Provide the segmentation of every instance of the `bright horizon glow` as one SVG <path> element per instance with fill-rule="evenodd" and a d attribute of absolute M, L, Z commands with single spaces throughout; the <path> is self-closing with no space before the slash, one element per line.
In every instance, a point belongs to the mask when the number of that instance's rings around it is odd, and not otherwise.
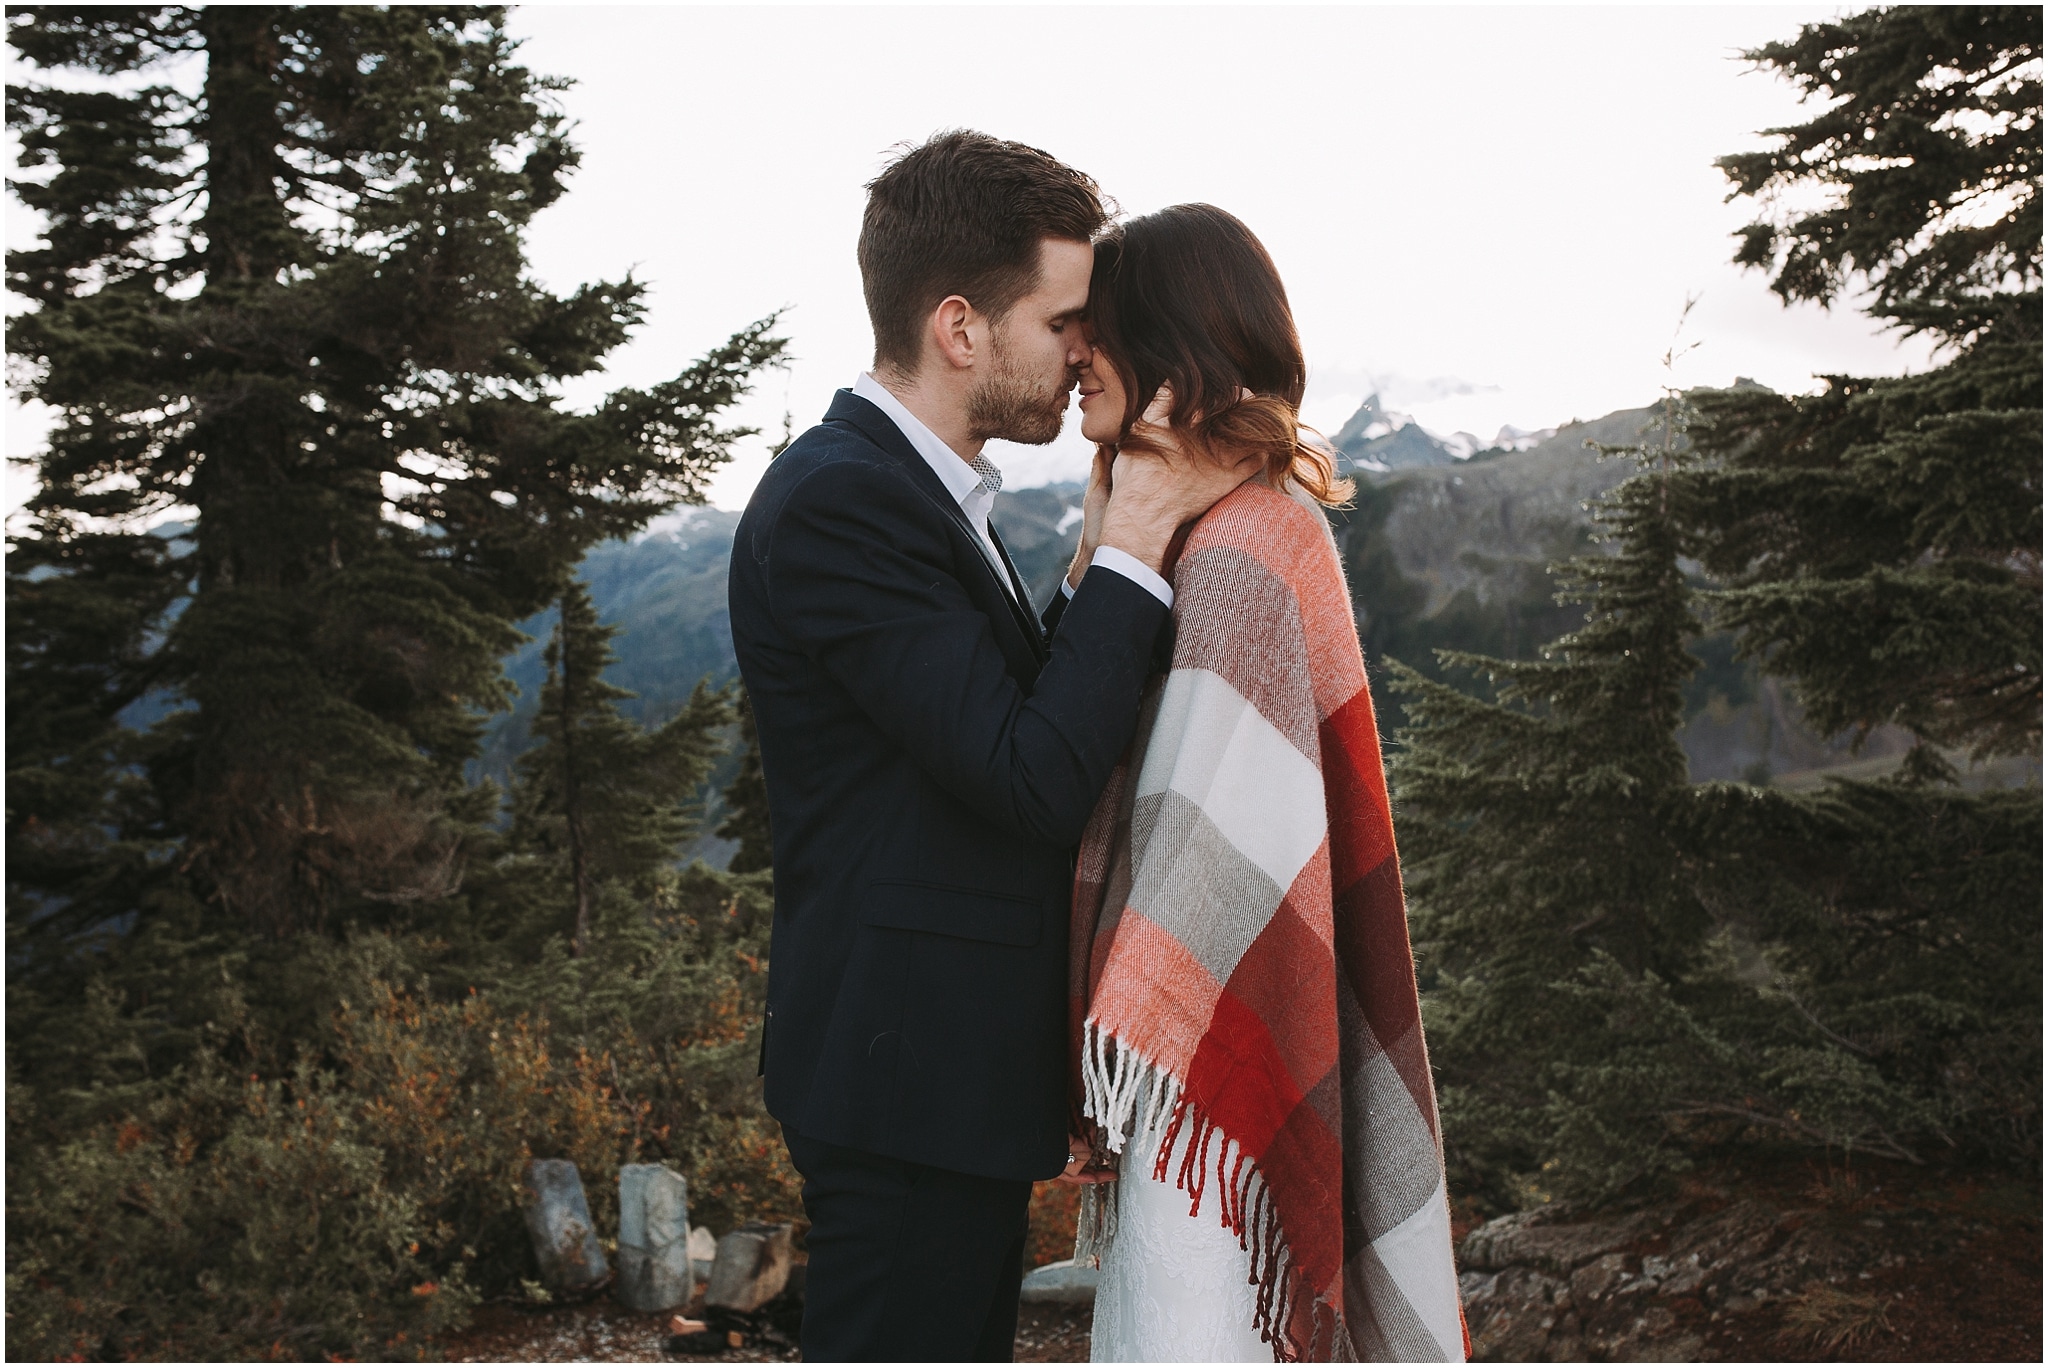
<path fill-rule="evenodd" d="M 745 324 L 783 306 L 795 364 L 765 379 L 734 417 L 763 430 L 711 484 L 715 506 L 743 506 L 788 415 L 800 431 L 871 359 L 854 250 L 864 189 L 893 145 L 961 125 L 1038 145 L 1096 176 L 1129 215 L 1202 199 L 1243 217 L 1270 249 L 1289 288 L 1312 371 L 1305 421 L 1334 432 L 1370 391 L 1439 434 L 1542 428 L 1650 402 L 1667 380 L 1660 364 L 1687 296 L 1697 295 L 1678 383 L 1723 386 L 1744 375 L 1783 391 L 1812 391 L 1819 373 L 1895 374 L 1927 365 L 1926 344 L 1900 341 L 1851 308 L 1781 307 L 1763 276 L 1728 263 L 1749 204 L 1730 204 L 1713 158 L 1759 145 L 1756 130 L 1812 118 L 1786 82 L 1748 69 L 1736 54 L 1842 11 L 1820 6 L 1714 8 L 738 7 L 539 6 L 512 11 L 528 66 L 578 82 L 561 97 L 585 157 L 565 199 L 539 216 L 529 236 L 533 274 L 556 291 L 630 272 L 651 284 L 648 322 L 601 373 L 565 387 L 579 407 L 618 385 L 660 382 Z M 991 447 L 1012 488 L 1083 476 L 1088 455 L 1071 414 L 1067 433 L 1049 448 Z M 10 403 L 8 453 L 34 452 L 43 424 Z M 7 507 L 18 507 L 28 481 L 10 469 Z M 11 236 L 28 217 L 10 205 Z"/>

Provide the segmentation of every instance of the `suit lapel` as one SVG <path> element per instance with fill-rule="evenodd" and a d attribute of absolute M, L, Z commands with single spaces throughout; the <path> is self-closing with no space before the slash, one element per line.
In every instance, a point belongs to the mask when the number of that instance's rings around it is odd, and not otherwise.
<path fill-rule="evenodd" d="M 991 519 L 989 527 L 990 536 L 1009 578 L 1020 623 L 1042 661 L 1046 656 L 1043 630 L 1033 616 L 1028 591 Z"/>
<path fill-rule="evenodd" d="M 837 392 L 824 420 L 848 422 L 905 468 L 910 480 L 971 543 L 973 561 L 979 565 L 988 583 L 1010 607 L 1010 619 L 1029 646 L 1033 659 L 1042 661 L 1045 655 L 1044 636 L 1011 585 L 1007 585 L 982 548 L 979 535 L 944 484 L 893 421 L 873 404 L 845 389 Z M 1000 553 L 1013 582 L 1016 574 L 1005 553 Z"/>

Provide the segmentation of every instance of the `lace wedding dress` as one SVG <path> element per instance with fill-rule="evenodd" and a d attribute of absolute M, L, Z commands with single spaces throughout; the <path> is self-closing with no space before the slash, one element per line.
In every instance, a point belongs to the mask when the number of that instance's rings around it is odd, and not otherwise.
<path fill-rule="evenodd" d="M 1115 1237 L 1102 1257 L 1094 1314 L 1091 1359 L 1100 1362 L 1273 1362 L 1272 1349 L 1253 1325 L 1257 1289 L 1250 1282 L 1250 1255 L 1220 1219 L 1218 1184 L 1212 1170 L 1197 1211 L 1190 1216 L 1188 1195 L 1172 1182 L 1195 1127 L 1184 1127 L 1162 1182 L 1152 1177 L 1164 1121 L 1132 1137 L 1122 1153 Z M 1140 1105 L 1138 1115 L 1143 1118 L 1152 1108 Z"/>

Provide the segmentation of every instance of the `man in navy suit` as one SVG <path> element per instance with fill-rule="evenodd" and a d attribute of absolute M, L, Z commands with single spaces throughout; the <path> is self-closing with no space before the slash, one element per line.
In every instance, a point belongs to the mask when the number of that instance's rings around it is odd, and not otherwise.
<path fill-rule="evenodd" d="M 763 1063 L 768 1110 L 781 1122 L 811 1221 L 802 1350 L 807 1360 L 1007 1360 L 1012 1357 L 1030 1185 L 1080 1168 L 1067 1126 L 1066 981 L 1073 850 L 1112 768 L 1133 734 L 1143 686 L 1167 631 L 1172 591 L 1162 575 L 1169 540 L 1244 476 L 1201 461 L 1119 456 L 1092 560 L 1036 613 L 988 515 L 1001 475 L 981 453 L 988 438 L 1043 444 L 1056 436 L 1082 363 L 1093 236 L 1107 219 L 1094 181 L 1034 148 L 958 131 L 908 151 L 871 184 L 858 252 L 876 343 L 874 366 L 769 467 L 738 528 L 730 581 L 732 634 L 757 723 L 772 826 L 776 900 Z"/>

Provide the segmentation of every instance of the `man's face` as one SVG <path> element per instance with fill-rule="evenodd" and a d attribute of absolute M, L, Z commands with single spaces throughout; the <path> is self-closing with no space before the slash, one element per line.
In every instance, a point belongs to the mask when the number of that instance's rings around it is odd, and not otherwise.
<path fill-rule="evenodd" d="M 1090 354 L 1082 326 L 1094 254 L 1089 244 L 1048 238 L 1041 243 L 1038 285 L 989 329 L 989 367 L 967 398 L 970 435 L 976 439 L 998 438 L 1031 445 L 1049 443 L 1059 435 L 1071 390 Z"/>

